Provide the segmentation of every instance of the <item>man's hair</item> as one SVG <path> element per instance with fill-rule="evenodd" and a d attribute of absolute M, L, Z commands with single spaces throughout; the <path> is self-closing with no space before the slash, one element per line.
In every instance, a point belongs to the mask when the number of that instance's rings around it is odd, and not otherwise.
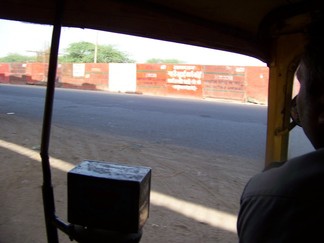
<path fill-rule="evenodd" d="M 301 59 L 307 69 L 307 81 L 309 88 L 313 91 L 321 91 L 315 89 L 317 88 L 312 86 L 316 83 L 324 85 L 324 42 L 323 31 L 324 27 L 323 12 L 319 12 L 314 18 L 307 28 L 306 31 L 308 42 L 305 47 L 304 52 Z"/>

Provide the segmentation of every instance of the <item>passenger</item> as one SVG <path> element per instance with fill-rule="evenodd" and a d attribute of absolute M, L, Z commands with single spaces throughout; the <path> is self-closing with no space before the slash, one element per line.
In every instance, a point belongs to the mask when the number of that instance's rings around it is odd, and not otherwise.
<path fill-rule="evenodd" d="M 299 119 L 304 132 L 314 147 L 316 151 L 288 160 L 280 166 L 275 166 L 256 175 L 248 182 L 241 197 L 237 226 L 239 243 L 278 243 L 282 242 L 289 243 L 303 242 L 307 243 L 324 242 L 324 40 L 322 32 L 324 28 L 323 18 L 312 25 L 308 30 L 308 43 L 300 60 L 296 73 L 296 77 L 300 83 L 300 89 L 296 102 Z"/>

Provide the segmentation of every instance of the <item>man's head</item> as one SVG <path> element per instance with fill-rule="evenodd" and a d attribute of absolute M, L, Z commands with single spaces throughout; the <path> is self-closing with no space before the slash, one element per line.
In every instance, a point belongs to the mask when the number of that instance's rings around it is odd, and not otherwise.
<path fill-rule="evenodd" d="M 306 135 L 313 145 L 315 149 L 324 148 L 324 38 L 322 37 L 323 21 L 313 24 L 309 31 L 309 42 L 302 57 L 296 73 L 296 76 L 300 83 L 300 90 L 297 99 L 297 107 L 301 124 Z"/>

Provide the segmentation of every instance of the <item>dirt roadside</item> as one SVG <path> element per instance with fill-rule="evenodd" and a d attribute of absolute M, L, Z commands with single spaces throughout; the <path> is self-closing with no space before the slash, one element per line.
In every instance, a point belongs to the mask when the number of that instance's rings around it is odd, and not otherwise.
<path fill-rule="evenodd" d="M 224 154 L 219 154 L 160 143 L 154 144 L 126 137 L 118 137 L 107 134 L 98 134 L 69 127 L 53 126 L 50 145 L 50 156 L 54 158 L 51 162 L 53 166 L 52 177 L 55 193 L 55 199 L 57 214 L 62 220 L 66 221 L 67 209 L 67 192 L 66 171 L 83 160 L 93 160 L 123 163 L 123 164 L 148 166 L 152 168 L 152 186 L 150 216 L 144 228 L 144 232 L 141 243 L 182 243 L 237 242 L 235 226 L 240 194 L 246 182 L 257 170 L 254 166 L 255 162 L 242 158 Z M 39 154 L 41 131 L 41 122 L 23 119 L 14 114 L 0 114 L 0 154 L 1 158 L 0 169 L 0 243 L 43 243 L 47 242 L 46 238 L 41 191 L 42 175 Z M 71 242 L 67 236 L 60 232 L 59 236 L 62 243 Z M 59 166 L 63 160 L 67 165 Z"/>

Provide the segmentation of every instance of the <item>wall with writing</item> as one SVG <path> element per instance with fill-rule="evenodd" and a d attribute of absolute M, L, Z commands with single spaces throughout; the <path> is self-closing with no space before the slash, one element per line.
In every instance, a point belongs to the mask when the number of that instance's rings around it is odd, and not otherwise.
<path fill-rule="evenodd" d="M 232 100 L 263 104 L 267 104 L 268 83 L 269 77 L 269 71 L 267 67 L 235 66 L 223 66 L 184 64 L 150 64 L 98 63 L 66 63 L 68 64 L 58 64 L 56 86 L 68 88 L 95 90 L 104 90 L 114 92 L 127 92 L 141 94 L 164 96 L 185 97 L 205 99 L 206 98 Z M 25 84 L 46 85 L 47 77 L 48 64 L 42 63 L 0 63 L 0 83 Z"/>
<path fill-rule="evenodd" d="M 245 79 L 245 67 L 227 66 L 204 66 L 204 91 L 203 93 L 204 97 L 216 98 L 223 99 L 230 99 L 244 101 L 246 100 L 245 93 L 246 84 Z"/>

